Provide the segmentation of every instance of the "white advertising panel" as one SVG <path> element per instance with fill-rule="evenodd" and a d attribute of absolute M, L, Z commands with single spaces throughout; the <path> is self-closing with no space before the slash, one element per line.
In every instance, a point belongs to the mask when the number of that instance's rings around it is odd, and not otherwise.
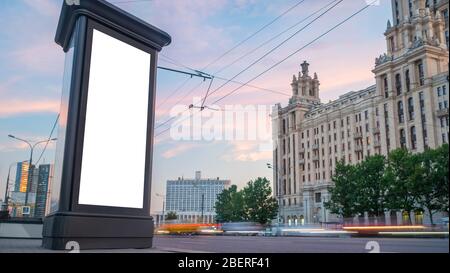
<path fill-rule="evenodd" d="M 93 34 L 85 126 L 79 195 L 78 204 L 132 208 L 143 208 L 146 145 L 147 141 L 148 109 L 151 54 L 94 29 Z"/>

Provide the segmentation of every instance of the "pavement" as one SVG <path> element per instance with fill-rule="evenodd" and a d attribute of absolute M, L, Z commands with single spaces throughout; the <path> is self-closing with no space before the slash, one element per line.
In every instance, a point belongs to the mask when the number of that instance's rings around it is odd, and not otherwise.
<path fill-rule="evenodd" d="M 154 247 L 149 249 L 126 249 L 104 250 L 81 250 L 82 253 L 195 253 L 366 253 L 378 249 L 382 253 L 449 253 L 449 238 L 339 238 L 317 237 L 276 237 L 254 236 L 185 236 L 157 235 L 154 239 Z M 41 248 L 41 240 L 35 239 L 0 239 L 0 253 L 66 253 L 70 251 L 53 251 Z"/>

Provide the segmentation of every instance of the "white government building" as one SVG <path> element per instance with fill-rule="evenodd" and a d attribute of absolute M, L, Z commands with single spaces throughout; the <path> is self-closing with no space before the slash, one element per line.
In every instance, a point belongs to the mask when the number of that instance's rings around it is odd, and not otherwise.
<path fill-rule="evenodd" d="M 332 184 L 331 179 L 336 162 L 342 159 L 347 163 L 359 163 L 367 156 L 377 154 L 387 155 L 389 151 L 401 147 L 405 147 L 414 152 L 422 152 L 426 147 L 435 148 L 449 141 L 448 92 L 448 62 L 449 58 L 448 43 L 448 1 L 402 0 L 392 0 L 393 24 L 389 20 L 385 34 L 387 45 L 387 52 L 376 59 L 373 71 L 376 80 L 375 85 L 359 91 L 346 93 L 334 101 L 325 104 L 320 102 L 319 93 L 319 80 L 317 74 L 310 75 L 308 62 L 301 64 L 301 71 L 298 76 L 294 76 L 291 84 L 293 95 L 286 107 L 277 104 L 273 110 L 274 168 L 274 193 L 280 204 L 280 221 L 287 223 L 314 223 L 336 221 L 336 216 L 329 213 L 322 205 L 330 198 L 327 188 Z M 388 224 L 400 223 L 406 216 L 399 212 L 385 212 Z M 413 213 L 412 218 L 416 223 L 427 222 L 428 216 Z"/>
<path fill-rule="evenodd" d="M 217 199 L 217 195 L 230 186 L 231 180 L 223 180 L 218 177 L 216 178 L 201 178 L 201 171 L 197 171 L 194 178 L 187 179 L 181 177 L 175 180 L 168 180 L 166 186 L 166 202 L 165 215 L 169 212 L 176 212 L 179 221 L 187 223 L 214 223 L 216 214 L 215 211 L 215 203 Z M 203 212 L 203 220 L 202 217 L 202 210 Z M 159 221 L 163 219 L 158 219 Z"/>

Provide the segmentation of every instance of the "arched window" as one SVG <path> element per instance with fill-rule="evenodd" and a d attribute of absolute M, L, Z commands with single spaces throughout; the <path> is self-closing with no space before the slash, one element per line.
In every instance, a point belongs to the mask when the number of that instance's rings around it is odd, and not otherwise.
<path fill-rule="evenodd" d="M 402 93 L 402 89 L 401 76 L 398 72 L 395 76 L 395 83 L 397 95 L 400 95 Z"/>
<path fill-rule="evenodd" d="M 406 92 L 409 92 L 410 90 L 410 80 L 409 69 L 405 71 L 405 80 L 406 88 Z"/>
<path fill-rule="evenodd" d="M 411 143 L 412 149 L 416 149 L 417 145 L 416 129 L 415 126 L 412 126 L 410 130 L 411 132 Z"/>
<path fill-rule="evenodd" d="M 401 148 L 406 148 L 406 138 L 405 131 L 404 129 L 400 129 L 400 142 Z"/>
<path fill-rule="evenodd" d="M 398 101 L 398 115 L 399 123 L 403 123 L 404 121 L 404 114 L 403 103 L 402 101 Z"/>
<path fill-rule="evenodd" d="M 411 97 L 409 98 L 408 99 L 408 107 L 409 119 L 412 120 L 414 119 L 414 107 L 413 98 Z"/>

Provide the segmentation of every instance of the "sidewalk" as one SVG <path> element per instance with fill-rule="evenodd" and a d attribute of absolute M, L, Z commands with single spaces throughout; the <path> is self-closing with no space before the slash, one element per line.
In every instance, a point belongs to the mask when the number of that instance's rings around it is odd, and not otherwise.
<path fill-rule="evenodd" d="M 0 238 L 0 253 L 70 253 L 70 250 L 52 250 L 41 248 L 41 239 L 8 239 Z M 109 249 L 87 250 L 81 250 L 80 253 L 192 253 L 197 252 L 189 250 L 174 248 L 157 248 L 153 247 L 148 249 Z"/>

